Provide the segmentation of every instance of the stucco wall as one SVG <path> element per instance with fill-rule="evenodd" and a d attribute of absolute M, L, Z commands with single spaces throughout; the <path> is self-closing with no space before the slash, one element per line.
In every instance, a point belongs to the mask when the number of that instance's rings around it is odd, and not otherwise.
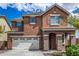
<path fill-rule="evenodd" d="M 0 41 L 7 41 L 7 33 L 0 33 Z"/>
<path fill-rule="evenodd" d="M 5 19 L 6 18 L 0 18 L 0 27 L 1 25 L 3 29 L 5 25 L 5 32 L 10 31 L 11 31 L 11 30 Z"/>

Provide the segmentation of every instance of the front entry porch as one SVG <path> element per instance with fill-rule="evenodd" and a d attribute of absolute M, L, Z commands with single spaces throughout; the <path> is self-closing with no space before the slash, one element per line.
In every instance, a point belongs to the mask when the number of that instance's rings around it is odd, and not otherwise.
<path fill-rule="evenodd" d="M 60 50 L 65 50 L 65 42 L 66 38 L 62 35 L 64 34 L 59 34 L 51 33 L 47 36 L 44 36 L 43 41 L 44 39 L 44 50 L 57 50 L 62 51 Z"/>
<path fill-rule="evenodd" d="M 76 31 L 72 30 L 71 31 L 69 30 L 61 30 L 55 31 L 57 30 L 50 30 L 52 31 L 48 30 L 47 31 L 43 31 L 43 50 L 51 50 L 64 51 L 66 46 L 69 44 L 71 44 L 71 43 L 70 39 L 71 41 L 74 36 L 74 32 Z"/>

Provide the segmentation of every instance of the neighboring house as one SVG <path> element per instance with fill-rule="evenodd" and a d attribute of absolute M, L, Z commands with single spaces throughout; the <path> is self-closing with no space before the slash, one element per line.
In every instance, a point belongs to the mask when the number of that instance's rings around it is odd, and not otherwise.
<path fill-rule="evenodd" d="M 11 28 L 5 16 L 0 16 L 0 29 L 1 27 L 0 31 L 2 32 L 6 32 L 11 31 Z"/>
<path fill-rule="evenodd" d="M 16 19 L 11 21 L 12 23 L 12 27 L 13 31 L 12 32 L 8 32 L 8 49 L 12 49 L 12 47 L 14 47 L 18 44 L 23 43 L 21 42 L 27 43 L 31 43 L 31 45 L 29 49 L 33 49 L 48 50 L 64 50 L 66 45 L 71 44 L 72 44 L 71 41 L 71 40 L 74 36 L 75 30 L 73 27 L 69 27 L 67 21 L 68 21 L 67 18 L 68 17 L 70 13 L 60 6 L 56 4 L 54 4 L 54 5 L 49 8 L 49 9 L 42 13 L 23 15 L 23 18 L 21 19 Z M 27 44 L 26 48 L 28 46 Z M 22 48 L 21 46 L 20 48 Z"/>
<path fill-rule="evenodd" d="M 4 17 L 6 16 L 0 16 L 0 49 L 4 49 L 3 45 L 5 44 L 5 41 L 7 41 L 7 33 L 5 32 L 11 31 L 11 28 L 6 18 Z"/>

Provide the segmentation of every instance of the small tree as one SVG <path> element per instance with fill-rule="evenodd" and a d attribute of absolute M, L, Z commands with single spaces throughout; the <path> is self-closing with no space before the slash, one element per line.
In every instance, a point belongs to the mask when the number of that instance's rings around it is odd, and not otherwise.
<path fill-rule="evenodd" d="M 79 33 L 79 18 L 78 18 L 75 16 L 69 16 L 68 19 L 68 23 L 72 25 L 76 28 L 76 34 L 75 32 L 76 36 L 78 39 L 79 37 L 77 33 Z"/>

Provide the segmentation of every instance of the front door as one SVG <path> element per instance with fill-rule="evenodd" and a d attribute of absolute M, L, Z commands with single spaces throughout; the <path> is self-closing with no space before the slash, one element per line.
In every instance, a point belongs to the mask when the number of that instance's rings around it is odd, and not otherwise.
<path fill-rule="evenodd" d="M 49 49 L 52 50 L 56 50 L 56 34 L 54 33 L 50 33 L 49 36 Z"/>

